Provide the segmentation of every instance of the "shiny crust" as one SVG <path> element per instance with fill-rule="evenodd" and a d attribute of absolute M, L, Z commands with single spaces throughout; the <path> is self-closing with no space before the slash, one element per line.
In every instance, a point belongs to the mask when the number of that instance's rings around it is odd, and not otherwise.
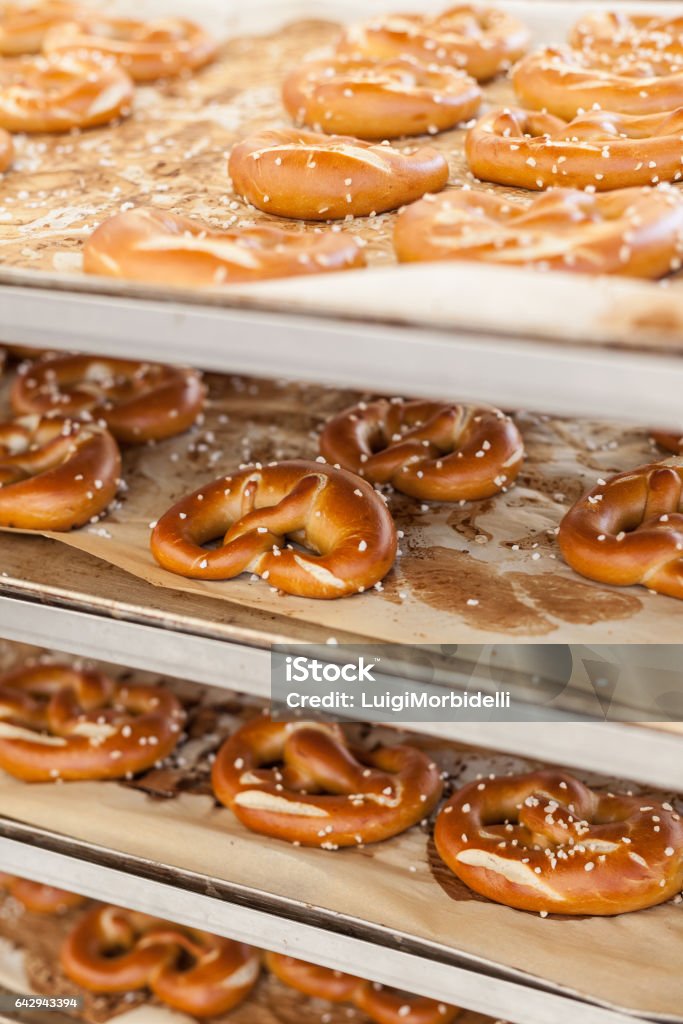
<path fill-rule="evenodd" d="M 38 665 L 24 666 L 0 676 L 0 767 L 15 777 L 27 782 L 44 782 L 64 780 L 113 779 L 145 770 L 169 755 L 176 746 L 185 718 L 181 705 L 171 692 L 161 687 L 119 683 L 99 672 L 79 670 L 66 665 Z"/>
<path fill-rule="evenodd" d="M 489 262 L 504 266 L 518 265 L 542 269 L 595 274 L 614 274 L 655 279 L 664 276 L 680 267 L 683 226 L 683 195 L 672 187 L 623 189 L 596 195 L 579 190 L 555 189 L 518 203 L 488 192 L 468 190 L 450 191 L 440 196 L 426 198 L 399 214 L 394 231 L 394 245 L 400 262 L 448 259 L 463 259 Z"/>
<path fill-rule="evenodd" d="M 683 823 L 669 804 L 661 804 L 645 797 L 594 792 L 569 774 L 556 771 L 541 771 L 523 775 L 501 777 L 467 784 L 450 799 L 437 818 L 434 837 L 438 853 L 452 871 L 473 890 L 497 902 L 523 910 L 571 915 L 613 915 L 642 909 L 667 901 L 683 887 Z"/>
<path fill-rule="evenodd" d="M 352 751 L 340 726 L 308 721 L 276 722 L 263 717 L 248 722 L 225 741 L 218 752 L 212 771 L 213 794 L 250 830 L 300 845 L 331 849 L 380 841 L 401 833 L 429 815 L 441 796 L 442 786 L 439 770 L 426 754 L 409 746 L 382 746 L 371 752 Z"/>
<path fill-rule="evenodd" d="M 306 125 L 321 133 L 347 135 L 370 140 L 436 133 L 447 130 L 476 115 L 481 103 L 481 91 L 475 79 L 453 68 L 421 64 L 410 58 L 377 61 L 370 58 L 339 58 L 304 63 L 286 78 L 283 87 L 284 106 L 298 125 Z"/>
<path fill-rule="evenodd" d="M 14 157 L 14 147 L 11 135 L 3 129 L 0 129 L 0 173 L 2 173 L 10 167 Z"/>
<path fill-rule="evenodd" d="M 85 272 L 153 283 L 165 286 L 211 286 L 289 276 L 322 273 L 357 268 L 366 265 L 362 250 L 350 235 L 328 231 L 319 233 L 286 232 L 272 227 L 261 226 L 231 231 L 212 230 L 200 222 L 164 211 L 143 207 L 116 215 L 99 226 L 84 244 L 83 263 Z"/>
<path fill-rule="evenodd" d="M 642 584 L 652 590 L 683 600 L 683 457 L 674 457 L 619 474 L 598 485 L 571 508 L 560 524 L 558 540 L 563 556 L 569 565 L 584 576 L 614 585 Z"/>
<path fill-rule="evenodd" d="M 653 430 L 649 434 L 655 442 L 662 448 L 670 452 L 683 455 L 683 431 L 677 432 L 673 432 L 658 430 Z"/>
<path fill-rule="evenodd" d="M 15 56 L 40 52 L 45 35 L 53 27 L 77 16 L 78 8 L 73 4 L 59 0 L 43 0 L 43 2 L 30 5 L 10 3 L 0 3 L 0 56 Z"/>
<path fill-rule="evenodd" d="M 445 186 L 449 174 L 446 159 L 432 147 L 421 147 L 409 156 L 387 145 L 373 145 L 351 137 L 321 134 L 302 130 L 262 131 L 236 144 L 229 158 L 228 170 L 236 193 L 264 212 L 283 217 L 308 220 L 329 220 L 388 211 L 415 200 L 428 192 L 438 191 Z"/>
<path fill-rule="evenodd" d="M 35 415 L 22 417 L 0 424 L 0 526 L 31 530 L 67 530 L 82 525 L 104 511 L 116 493 L 121 471 L 121 459 L 117 444 L 108 432 L 93 424 L 83 424 L 54 417 L 50 418 Z"/>
<path fill-rule="evenodd" d="M 683 106 L 669 113 L 640 116 L 594 111 L 578 116 L 569 122 L 550 114 L 514 108 L 497 108 L 484 115 L 470 131 L 466 139 L 466 156 L 471 171 L 479 179 L 504 185 L 537 190 L 553 186 L 587 188 L 603 191 L 626 187 L 654 185 L 660 182 L 679 181 L 683 175 L 681 164 L 681 139 L 683 135 Z"/>
<path fill-rule="evenodd" d="M 434 61 L 463 69 L 479 81 L 485 81 L 505 70 L 527 50 L 531 36 L 526 26 L 509 14 L 501 10 L 464 4 L 452 7 L 438 15 L 396 14 L 376 19 L 364 25 L 355 26 L 348 30 L 338 47 L 339 52 L 384 59 L 408 55 L 423 61 Z"/>
<path fill-rule="evenodd" d="M 48 358 L 20 367 L 12 385 L 11 400 L 14 412 L 77 416 L 102 421 L 119 441 L 133 444 L 172 437 L 189 429 L 202 411 L 206 392 L 199 373 L 191 369 L 103 357 L 74 355 Z"/>
<path fill-rule="evenodd" d="M 573 47 L 604 55 L 608 58 L 637 55 L 640 60 L 653 59 L 658 62 L 667 57 L 673 62 L 680 62 L 683 58 L 683 17 L 671 18 L 641 14 L 630 14 L 626 12 L 594 11 L 583 16 L 572 29 L 569 40 Z"/>
<path fill-rule="evenodd" d="M 160 518 L 151 535 L 151 553 L 163 568 L 182 576 L 206 580 L 225 580 L 249 571 L 263 577 L 270 586 L 303 597 L 333 599 L 365 590 L 384 578 L 394 562 L 397 544 L 394 523 L 384 503 L 370 485 L 351 474 L 319 463 L 296 460 L 265 466 L 253 466 L 221 478 L 181 500 Z M 303 551 L 286 546 L 288 536 L 309 550 Z M 201 546 L 223 537 L 223 543 L 213 551 Z"/>
<path fill-rule="evenodd" d="M 113 906 L 98 906 L 84 916 L 67 936 L 60 953 L 60 963 L 68 977 L 86 990 L 98 993 L 123 993 L 147 987 L 159 1000 L 177 1010 L 198 1017 L 216 1016 L 227 1012 L 244 1001 L 260 975 L 260 958 L 258 952 L 245 944 Z"/>
<path fill-rule="evenodd" d="M 424 401 L 380 400 L 349 408 L 327 422 L 320 437 L 320 451 L 327 460 L 354 472 L 375 484 L 391 484 L 398 490 L 419 499 L 446 501 L 473 500 L 491 496 L 510 484 L 518 474 L 524 455 L 523 440 L 514 423 L 500 411 L 492 408 Z"/>
<path fill-rule="evenodd" d="M 0 873 L 0 890 L 3 890 L 20 903 L 29 912 L 39 914 L 61 914 L 83 904 L 86 900 L 83 896 L 54 887 L 4 873 Z"/>

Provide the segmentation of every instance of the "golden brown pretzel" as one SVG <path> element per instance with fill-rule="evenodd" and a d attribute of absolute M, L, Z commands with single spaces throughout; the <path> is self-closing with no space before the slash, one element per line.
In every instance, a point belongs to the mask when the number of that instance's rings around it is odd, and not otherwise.
<path fill-rule="evenodd" d="M 221 478 L 178 502 L 159 520 L 151 535 L 151 552 L 162 567 L 183 576 L 206 580 L 230 579 L 248 571 L 268 580 L 270 586 L 299 596 L 332 599 L 363 591 L 383 579 L 395 560 L 397 541 L 393 521 L 384 503 L 369 484 L 354 475 L 317 462 L 298 460 L 263 466 L 259 464 Z M 221 537 L 224 542 L 212 551 L 202 546 Z M 286 541 L 290 538 L 308 551 L 297 550 Z"/>
<path fill-rule="evenodd" d="M 67 976 L 83 988 L 98 993 L 121 993 L 147 987 L 158 999 L 177 1010 L 199 1017 L 217 1016 L 227 1012 L 244 1000 L 258 979 L 260 968 L 260 956 L 256 950 L 244 944 L 192 928 L 174 924 L 140 913 L 111 906 L 98 906 L 84 916 L 67 936 L 60 953 L 61 965 Z"/>
<path fill-rule="evenodd" d="M 308 721 L 278 722 L 262 717 L 246 723 L 222 744 L 213 766 L 212 784 L 215 795 L 248 829 L 286 841 L 328 849 L 380 841 L 404 831 L 429 815 L 441 796 L 442 786 L 439 770 L 426 754 L 409 746 L 383 746 L 369 753 L 352 750 L 340 726 Z"/>
<path fill-rule="evenodd" d="M 78 128 L 87 128 L 105 124 L 129 114 L 132 108 L 134 86 L 128 75 L 113 62 L 105 63 L 74 55 L 66 54 L 47 57 L 21 57 L 8 59 L 0 63 L 0 127 L 15 132 L 63 132 Z"/>
<path fill-rule="evenodd" d="M 0 890 L 6 891 L 28 911 L 32 913 L 43 914 L 61 914 L 80 905 L 86 901 L 83 896 L 51 886 L 21 878 L 4 873 L 0 873 Z"/>
<path fill-rule="evenodd" d="M 105 510 L 115 494 L 120 481 L 121 459 L 117 444 L 109 432 L 94 424 L 85 424 L 60 418 L 31 415 L 0 423 L 0 526 L 34 530 L 66 530 L 82 525 Z"/>
<path fill-rule="evenodd" d="M 176 746 L 185 718 L 183 709 L 175 696 L 164 688 L 148 685 L 120 683 L 97 671 L 86 671 L 59 664 L 25 665 L 0 676 L 0 768 L 27 782 L 46 782 L 56 780 L 111 779 L 142 771 L 168 756 Z"/>
<path fill-rule="evenodd" d="M 191 21 L 180 18 L 167 18 L 147 21 L 107 16 L 98 12 L 89 13 L 80 19 L 57 26 L 48 32 L 44 41 L 44 50 L 49 54 L 72 53 L 96 59 L 112 58 L 136 81 L 145 81 L 172 76 L 193 71 L 209 63 L 216 54 L 216 43 L 203 28 Z"/>
<path fill-rule="evenodd" d="M 680 891 L 683 884 L 683 822 L 671 806 L 644 797 L 595 792 L 565 772 L 541 771 L 524 775 L 489 778 L 466 785 L 449 800 L 437 818 L 434 836 L 438 853 L 452 871 L 473 890 L 493 900 L 518 909 L 574 915 L 612 915 L 641 909 L 664 902 Z"/>
<path fill-rule="evenodd" d="M 338 47 L 339 53 L 360 54 L 374 58 L 390 58 L 408 55 L 420 59 L 461 68 L 480 81 L 488 80 L 507 68 L 526 51 L 530 38 L 529 30 L 513 16 L 506 12 L 492 8 L 461 4 L 450 8 L 438 15 L 396 14 L 379 18 L 348 30 Z"/>
<path fill-rule="evenodd" d="M 647 278 L 660 278 L 680 267 L 680 241 L 683 230 L 683 195 L 672 187 L 622 189 L 597 195 L 573 189 L 555 189 L 519 203 L 487 192 L 470 190 L 450 191 L 435 197 L 427 197 L 399 214 L 394 231 L 394 245 L 400 262 L 463 259 L 489 262 L 504 266 L 518 265 L 542 269 L 595 274 L 615 274 Z"/>
<path fill-rule="evenodd" d="M 10 3 L 0 3 L 0 56 L 13 56 L 40 52 L 46 33 L 53 27 L 73 18 L 78 12 L 78 8 L 65 0 L 45 0 L 39 3 L 30 5 Z"/>
<path fill-rule="evenodd" d="M 546 110 L 569 121 L 581 112 L 598 109 L 635 115 L 656 114 L 674 110 L 683 105 L 683 67 L 671 70 L 655 68 L 627 59 L 616 65 L 605 67 L 599 58 L 584 51 L 547 47 L 522 59 L 512 71 L 512 80 L 517 95 L 523 105 L 531 109 Z"/>
<path fill-rule="evenodd" d="M 339 58 L 305 63 L 290 73 L 283 85 L 283 104 L 297 124 L 310 126 L 318 132 L 333 133 L 364 139 L 386 139 L 444 131 L 474 116 L 481 105 L 481 90 L 474 79 L 457 69 L 420 63 L 408 57 L 379 61 L 369 58 Z"/>
<path fill-rule="evenodd" d="M 683 455 L 683 431 L 675 432 L 659 430 L 654 430 L 649 434 L 655 442 L 661 447 L 670 452 Z"/>
<path fill-rule="evenodd" d="M 346 136 L 327 135 L 301 130 L 259 132 L 238 143 L 231 152 L 228 168 L 236 192 L 257 208 L 277 216 L 308 220 L 328 220 L 379 213 L 396 208 L 444 187 L 448 178 L 448 165 L 442 154 L 429 147 L 421 147 L 411 154 L 405 154 L 387 144 L 374 145 Z"/>
<path fill-rule="evenodd" d="M 86 272 L 166 285 L 193 286 L 211 286 L 285 276 L 302 275 L 352 269 L 366 265 L 362 250 L 350 235 L 330 231 L 310 233 L 285 231 L 265 226 L 246 228 L 235 231 L 216 231 L 197 221 L 153 208 L 140 207 L 111 217 L 98 227 L 85 243 L 83 251 L 83 267 Z"/>
<path fill-rule="evenodd" d="M 674 455 L 669 459 L 621 473 L 598 485 L 574 505 L 561 521 L 558 539 L 563 556 L 569 565 L 584 576 L 614 585 L 642 584 L 650 589 L 683 599 L 683 459 Z"/>
<path fill-rule="evenodd" d="M 205 389 L 198 371 L 159 364 L 84 355 L 68 355 L 48 358 L 19 368 L 11 389 L 11 401 L 15 412 L 81 416 L 101 420 L 118 440 L 133 444 L 172 437 L 189 429 L 202 411 L 205 397 Z"/>
<path fill-rule="evenodd" d="M 11 135 L 3 129 L 0 129 L 0 174 L 9 168 L 14 158 L 14 147 Z"/>
<path fill-rule="evenodd" d="M 683 132 L 683 106 L 669 113 L 640 116 L 594 111 L 581 115 L 568 122 L 551 114 L 514 108 L 497 108 L 484 115 L 470 131 L 466 139 L 466 156 L 471 171 L 479 179 L 532 190 L 558 186 L 588 188 L 598 191 L 679 180 L 683 177 L 680 143 Z"/>
<path fill-rule="evenodd" d="M 347 409 L 327 422 L 320 437 L 320 452 L 330 463 L 339 464 L 376 484 L 390 483 L 398 490 L 420 499 L 448 501 L 473 500 L 493 495 L 512 482 L 518 474 L 524 455 L 523 440 L 512 420 L 494 408 L 425 401 L 379 400 Z"/>
<path fill-rule="evenodd" d="M 586 49 L 595 54 L 604 54 L 608 61 L 616 57 L 637 55 L 639 59 L 656 59 L 669 58 L 673 63 L 683 61 L 683 17 L 668 18 L 658 15 L 634 14 L 624 11 L 596 11 L 584 15 L 574 26 L 569 37 L 571 45 L 578 49 Z"/>

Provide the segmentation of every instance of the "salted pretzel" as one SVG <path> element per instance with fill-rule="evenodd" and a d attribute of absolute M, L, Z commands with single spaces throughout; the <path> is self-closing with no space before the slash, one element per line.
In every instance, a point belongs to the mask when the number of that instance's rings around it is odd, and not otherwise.
<path fill-rule="evenodd" d="M 390 483 L 399 491 L 424 500 L 458 501 L 484 498 L 495 494 L 514 480 L 521 466 L 524 454 L 522 438 L 512 420 L 497 409 L 466 405 L 451 405 L 438 402 L 379 399 L 351 407 L 328 421 L 320 437 L 320 452 L 330 463 L 339 464 L 376 484 Z"/>
<path fill-rule="evenodd" d="M 297 460 L 263 466 L 255 465 L 219 479 L 180 501 L 161 517 L 151 535 L 151 553 L 162 567 L 181 576 L 205 580 L 225 580 L 249 571 L 262 577 L 270 586 L 301 597 L 332 599 L 367 590 L 386 576 L 394 561 L 397 545 L 395 526 L 383 500 L 368 483 L 344 471 L 316 462 Z M 211 551 L 203 546 L 221 537 L 222 543 Z M 298 550 L 288 542 L 289 538 L 299 546 Z"/>
<path fill-rule="evenodd" d="M 61 355 L 19 367 L 11 392 L 12 406 L 17 413 L 55 414 L 96 418 L 104 423 L 118 440 L 131 444 L 160 440 L 180 434 L 190 428 L 202 410 L 205 398 L 205 389 L 198 371 L 159 364 L 84 355 Z"/>
<path fill-rule="evenodd" d="M 10 167 L 14 157 L 14 147 L 11 135 L 3 129 L 0 129 L 0 175 Z"/>
<path fill-rule="evenodd" d="M 629 58 L 606 68 L 598 57 L 584 51 L 547 47 L 523 58 L 512 71 L 512 80 L 516 94 L 525 108 L 544 110 L 570 121 L 579 113 L 597 109 L 636 115 L 656 114 L 674 110 L 683 105 L 683 68 L 658 67 Z"/>
<path fill-rule="evenodd" d="M 339 52 L 383 59 L 408 55 L 420 59 L 461 68 L 478 80 L 485 81 L 505 70 L 526 51 L 530 40 L 530 32 L 518 19 L 503 10 L 463 4 L 452 7 L 438 15 L 423 14 L 396 14 L 375 19 L 367 23 L 350 27 L 338 47 Z"/>
<path fill-rule="evenodd" d="M 283 231 L 266 225 L 231 231 L 214 230 L 197 221 L 153 208 L 140 207 L 111 217 L 98 227 L 85 243 L 83 251 L 83 267 L 86 272 L 154 283 L 166 286 L 210 286 L 280 277 L 337 271 L 365 266 L 363 251 L 350 235 L 330 231 L 310 233 Z"/>
<path fill-rule="evenodd" d="M 673 62 L 683 62 L 683 16 L 671 18 L 655 15 L 608 11 L 592 11 L 582 17 L 574 26 L 569 37 L 571 45 L 576 48 L 604 55 L 609 60 L 627 55 L 631 57 L 635 54 L 640 60 L 668 58 Z"/>
<path fill-rule="evenodd" d="M 44 782 L 60 780 L 113 779 L 145 770 L 169 755 L 176 745 L 184 722 L 184 712 L 175 695 L 162 687 L 118 682 L 100 672 L 77 669 L 63 664 L 28 664 L 0 676 L 0 768 L 27 782 Z"/>
<path fill-rule="evenodd" d="M 581 115 L 568 122 L 551 114 L 514 108 L 497 108 L 484 115 L 470 131 L 466 139 L 466 156 L 471 171 L 478 179 L 534 190 L 556 186 L 590 188 L 597 191 L 680 180 L 683 175 L 680 146 L 683 129 L 683 106 L 669 113 L 640 116 L 594 111 Z"/>
<path fill-rule="evenodd" d="M 664 902 L 680 891 L 683 884 L 683 822 L 671 806 L 645 797 L 596 792 L 568 774 L 558 771 L 542 771 L 475 781 L 461 788 L 440 811 L 433 836 L 440 857 L 469 888 L 499 903 L 524 910 L 574 915 L 613 915 L 638 910 Z"/>
<path fill-rule="evenodd" d="M 333 1003 L 350 1003 L 378 1024 L 450 1024 L 458 1013 L 458 1009 L 430 999 L 405 993 L 335 970 L 318 966 L 285 955 L 268 952 L 264 955 L 266 966 L 281 982 L 312 998 L 323 999 Z"/>
<path fill-rule="evenodd" d="M 152 917 L 145 914 L 101 904 L 85 915 L 67 936 L 60 952 L 61 966 L 69 978 L 88 991 L 99 993 L 122 993 L 147 988 L 164 1004 L 194 1017 L 211 1017 L 225 1014 L 245 999 L 257 981 L 260 971 L 259 952 L 245 944 Z"/>
<path fill-rule="evenodd" d="M 51 28 L 77 16 L 78 12 L 77 6 L 65 0 L 45 0 L 36 4 L 0 3 L 0 56 L 10 56 L 37 53 L 41 50 L 44 37 Z"/>
<path fill-rule="evenodd" d="M 673 456 L 668 459 L 619 474 L 597 486 L 574 505 L 561 522 L 558 539 L 563 556 L 569 565 L 584 576 L 614 585 L 642 584 L 651 590 L 683 599 L 683 457 Z"/>
<path fill-rule="evenodd" d="M 88 128 L 109 123 L 130 113 L 132 108 L 134 86 L 128 75 L 113 62 L 105 63 L 71 54 L 63 55 L 8 58 L 0 63 L 0 127 L 14 132 L 63 132 L 78 128 Z"/>
<path fill-rule="evenodd" d="M 236 192 L 257 208 L 277 216 L 308 220 L 342 219 L 348 216 L 365 216 L 394 209 L 427 193 L 441 190 L 447 182 L 449 171 L 445 157 L 432 147 L 422 147 L 410 154 L 405 154 L 387 144 L 374 145 L 354 138 L 299 130 L 262 131 L 238 143 L 231 152 L 228 168 Z"/>
<path fill-rule="evenodd" d="M 38 914 L 61 914 L 81 905 L 85 902 L 85 898 L 81 895 L 48 885 L 21 878 L 4 873 L 0 873 L 0 890 L 4 890 L 14 899 L 21 903 L 25 910 Z"/>
<path fill-rule="evenodd" d="M 363 139 L 386 139 L 444 131 L 475 116 L 481 103 L 481 91 L 476 81 L 462 71 L 433 64 L 422 64 L 409 57 L 380 61 L 369 58 L 338 58 L 304 63 L 287 77 L 283 86 L 283 104 L 298 125 L 307 125 L 320 132 L 348 135 Z"/>
<path fill-rule="evenodd" d="M 241 823 L 255 832 L 303 845 L 330 849 L 380 841 L 402 832 L 429 815 L 441 796 L 442 785 L 439 770 L 426 754 L 410 746 L 382 746 L 371 752 L 352 750 L 342 729 L 337 725 L 308 721 L 278 722 L 262 717 L 246 723 L 222 744 L 213 766 L 212 785 L 216 798 L 231 809 Z"/>
<path fill-rule="evenodd" d="M 61 418 L 31 415 L 0 423 L 0 526 L 31 530 L 66 530 L 80 526 L 104 511 L 114 496 L 120 481 L 121 459 L 117 444 L 108 432 L 97 425 L 80 423 Z"/>
<path fill-rule="evenodd" d="M 96 59 L 112 58 L 136 81 L 145 81 L 185 74 L 203 67 L 215 57 L 217 47 L 215 42 L 202 27 L 187 19 L 169 18 L 148 21 L 107 16 L 98 12 L 89 12 L 80 19 L 54 27 L 46 35 L 43 46 L 46 53 L 74 53 Z"/>
<path fill-rule="evenodd" d="M 631 188 L 598 194 L 560 188 L 517 202 L 488 192 L 471 190 L 449 191 L 437 197 L 427 197 L 400 213 L 394 228 L 394 246 L 400 262 L 453 259 L 484 261 L 504 266 L 514 265 L 592 274 L 613 274 L 656 279 L 666 275 L 680 266 L 683 228 L 683 195 L 670 186 L 653 188 Z"/>
<path fill-rule="evenodd" d="M 659 430 L 654 430 L 649 433 L 652 438 L 659 446 L 672 453 L 683 455 L 683 431 L 674 432 Z"/>

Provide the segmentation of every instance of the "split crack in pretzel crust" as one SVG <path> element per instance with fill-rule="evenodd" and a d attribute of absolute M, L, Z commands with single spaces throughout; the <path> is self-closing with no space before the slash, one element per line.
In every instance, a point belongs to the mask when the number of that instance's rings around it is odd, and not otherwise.
<path fill-rule="evenodd" d="M 381 841 L 404 831 L 428 816 L 441 795 L 442 785 L 439 769 L 423 752 L 408 746 L 382 746 L 371 752 L 359 752 L 350 747 L 342 729 L 336 725 L 309 721 L 277 722 L 263 717 L 246 723 L 223 743 L 214 762 L 212 777 L 213 793 L 246 827 L 261 834 L 307 846 L 331 849 Z"/>
<path fill-rule="evenodd" d="M 61 914 L 84 903 L 86 897 L 48 885 L 0 872 L 0 890 L 6 891 L 11 897 L 19 902 L 28 912 L 38 914 Z"/>

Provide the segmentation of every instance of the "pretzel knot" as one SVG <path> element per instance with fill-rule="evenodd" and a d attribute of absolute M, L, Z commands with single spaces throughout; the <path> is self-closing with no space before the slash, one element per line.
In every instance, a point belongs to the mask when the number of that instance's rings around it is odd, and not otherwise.
<path fill-rule="evenodd" d="M 0 56 L 10 56 L 33 53 L 38 53 L 41 49 L 44 38 L 49 29 L 74 17 L 77 13 L 77 6 L 65 0 L 44 0 L 34 5 L 7 3 L 0 4 Z"/>
<path fill-rule="evenodd" d="M 78 670 L 65 665 L 52 664 L 22 667 L 0 676 L 0 767 L 15 777 L 30 782 L 64 780 L 114 779 L 145 770 L 169 755 L 176 746 L 185 718 L 184 711 L 175 696 L 161 687 L 119 683 L 99 672 Z"/>
<path fill-rule="evenodd" d="M 438 853 L 452 871 L 472 889 L 493 900 L 518 909 L 566 914 L 613 915 L 645 908 L 667 901 L 683 887 L 683 823 L 671 805 L 639 797 L 594 792 L 570 775 L 553 771 L 542 771 L 525 775 L 501 777 L 468 784 L 453 796 L 438 815 L 434 836 Z"/>
<path fill-rule="evenodd" d="M 642 584 L 650 589 L 674 597 L 683 598 L 683 457 L 672 458 L 622 473 L 597 486 L 572 507 L 560 524 L 558 539 L 563 556 L 569 565 L 584 576 L 613 585 Z"/>
<path fill-rule="evenodd" d="M 383 501 L 367 483 L 350 474 L 316 462 L 292 461 L 268 466 L 254 466 L 218 480 L 178 502 L 158 522 L 151 535 L 151 552 L 162 567 L 183 576 L 208 580 L 230 579 L 246 571 L 262 576 L 273 587 L 299 596 L 329 599 L 361 592 L 383 579 L 395 560 L 397 544 L 395 526 Z M 224 542 L 213 551 L 201 546 L 222 537 Z"/>
<path fill-rule="evenodd" d="M 147 915 L 111 906 L 98 906 L 84 916 L 67 937 L 61 949 L 60 960 L 65 973 L 81 987 L 96 993 L 123 993 L 147 987 L 158 999 L 177 1010 L 199 1017 L 219 1015 L 228 1011 L 243 1001 L 256 983 L 260 970 L 260 958 L 258 952 L 245 944 L 216 936 L 203 931 L 166 922 Z"/>
<path fill-rule="evenodd" d="M 376 484 L 391 484 L 398 490 L 419 499 L 449 501 L 481 499 L 495 494 L 514 480 L 520 469 L 524 453 L 522 438 L 513 422 L 499 410 L 483 407 L 444 404 L 436 402 L 381 400 L 352 407 L 328 421 L 320 437 L 320 451 L 328 461 L 355 472 Z"/>
<path fill-rule="evenodd" d="M 205 390 L 199 373 L 195 370 L 134 361 L 92 356 L 53 356 L 20 367 L 11 389 L 11 401 L 15 412 L 81 416 L 101 420 L 118 440 L 132 444 L 164 439 L 179 434 L 190 428 L 204 407 Z"/>
<path fill-rule="evenodd" d="M 610 61 L 616 57 L 637 55 L 638 59 L 653 59 L 658 61 L 665 57 L 670 59 L 672 64 L 683 61 L 683 17 L 669 18 L 658 16 L 632 14 L 624 12 L 593 11 L 583 16 L 574 26 L 569 36 L 572 47 L 582 50 L 587 50 L 592 54 L 602 54 Z"/>
<path fill-rule="evenodd" d="M 44 884 L 17 877 L 4 873 L 0 873 L 0 889 L 8 892 L 10 896 L 22 904 L 26 911 L 39 914 L 61 914 L 80 905 L 85 902 L 85 898 L 77 894 Z"/>
<path fill-rule="evenodd" d="M 83 424 L 59 418 L 34 416 L 26 416 L 0 424 L 0 526 L 41 530 L 66 530 L 82 525 L 105 509 L 116 493 L 121 470 L 121 459 L 117 444 L 107 431 L 93 424 Z"/>
<path fill-rule="evenodd" d="M 457 1008 L 423 997 L 407 994 L 331 969 L 318 966 L 284 955 L 267 952 L 264 957 L 267 967 L 283 983 L 312 998 L 323 999 L 335 1003 L 351 1003 L 377 1024 L 450 1024 L 459 1012 Z"/>
<path fill-rule="evenodd" d="M 442 792 L 439 768 L 422 752 L 409 746 L 384 746 L 370 753 L 351 750 L 342 730 L 335 725 L 303 721 L 280 723 L 262 717 L 246 724 L 224 742 L 214 762 L 212 780 L 215 795 L 245 826 L 260 833 L 303 845 L 329 849 L 380 841 L 404 831 L 430 814 Z"/>

